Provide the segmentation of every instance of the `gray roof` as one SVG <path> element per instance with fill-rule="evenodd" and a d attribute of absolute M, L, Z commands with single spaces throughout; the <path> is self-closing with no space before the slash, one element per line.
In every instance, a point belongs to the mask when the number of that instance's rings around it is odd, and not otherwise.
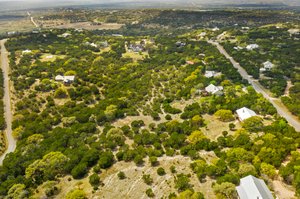
<path fill-rule="evenodd" d="M 238 193 L 240 199 L 274 199 L 270 191 L 264 181 L 255 177 L 251 175 L 245 177 L 240 180 L 240 186 L 236 187 L 236 189 Z"/>

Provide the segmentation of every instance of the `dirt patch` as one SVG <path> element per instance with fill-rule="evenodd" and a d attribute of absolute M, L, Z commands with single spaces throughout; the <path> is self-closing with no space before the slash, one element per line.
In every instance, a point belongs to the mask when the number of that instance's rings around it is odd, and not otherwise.
<path fill-rule="evenodd" d="M 191 174 L 191 183 L 195 191 L 199 191 L 203 193 L 206 198 L 216 198 L 211 187 L 213 181 L 209 179 L 204 183 L 200 183 L 196 176 L 190 168 L 191 159 L 186 157 L 181 156 L 171 157 L 164 157 L 158 158 L 160 165 L 157 167 L 152 167 L 148 162 L 142 167 L 137 166 L 133 163 L 120 162 L 116 163 L 113 167 L 102 173 L 100 176 L 104 184 L 93 196 L 92 198 L 124 198 L 137 199 L 148 198 L 144 192 L 149 188 L 151 188 L 155 194 L 155 198 L 160 198 L 164 196 L 168 196 L 171 192 L 178 192 L 174 187 L 174 175 L 170 171 L 170 166 L 173 165 L 176 167 L 177 173 Z M 153 184 L 149 186 L 144 183 L 142 179 L 142 174 L 149 174 L 153 179 Z M 159 176 L 156 171 L 158 167 L 163 167 L 167 174 L 163 176 Z M 123 180 L 119 180 L 117 175 L 119 171 L 123 171 L 127 178 Z"/>
<path fill-rule="evenodd" d="M 134 62 L 135 61 L 142 60 L 146 57 L 149 56 L 148 52 L 142 52 L 138 53 L 134 52 L 125 52 L 127 53 L 123 53 L 122 56 L 125 58 L 132 58 Z"/>
<path fill-rule="evenodd" d="M 100 30 L 110 29 L 117 30 L 115 29 L 119 29 L 125 24 L 111 23 L 102 23 L 98 25 L 93 24 L 90 22 L 84 22 L 72 23 L 62 20 L 55 20 L 51 21 L 38 21 L 39 24 L 42 24 L 42 27 L 46 28 L 50 28 L 69 29 L 71 28 L 76 29 L 82 29 L 91 30 L 95 30 L 99 29 Z"/>
<path fill-rule="evenodd" d="M 296 199 L 295 195 L 294 197 L 295 192 L 292 187 L 287 185 L 281 181 L 277 180 L 276 180 L 272 183 L 274 191 L 276 195 L 279 199 Z"/>
<path fill-rule="evenodd" d="M 227 131 L 229 134 L 234 134 L 234 131 L 230 131 L 229 127 L 229 123 L 233 123 L 236 125 L 236 129 L 240 129 L 241 127 L 241 125 L 238 120 L 237 120 L 230 122 L 222 122 L 218 120 L 215 116 L 206 114 L 202 116 L 204 118 L 206 123 L 206 127 L 201 128 L 201 131 L 210 139 L 215 140 L 221 135 L 223 131 Z"/>
<path fill-rule="evenodd" d="M 57 60 L 55 59 L 63 59 L 67 56 L 63 55 L 57 55 L 47 54 L 43 54 L 42 56 L 41 54 L 40 61 L 43 62 L 53 62 Z"/>

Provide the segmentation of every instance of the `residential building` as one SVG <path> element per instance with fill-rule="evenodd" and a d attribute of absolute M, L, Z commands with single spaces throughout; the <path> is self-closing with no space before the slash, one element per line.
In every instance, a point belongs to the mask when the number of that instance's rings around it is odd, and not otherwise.
<path fill-rule="evenodd" d="M 250 44 L 245 48 L 248 50 L 253 50 L 259 48 L 259 45 L 257 44 Z"/>
<path fill-rule="evenodd" d="M 257 115 L 254 111 L 245 107 L 241 108 L 237 110 L 236 111 L 237 114 L 240 121 L 241 121 L 245 120 L 249 118 Z"/>
<path fill-rule="evenodd" d="M 274 196 L 273 198 L 272 194 L 263 180 L 257 178 L 251 175 L 245 177 L 240 180 L 240 185 L 236 187 L 237 192 L 239 197 L 239 199 L 274 199 Z"/>
<path fill-rule="evenodd" d="M 208 78 L 210 78 L 220 76 L 222 75 L 222 73 L 214 71 L 207 71 L 209 70 L 205 71 L 205 72 L 204 76 Z"/>
<path fill-rule="evenodd" d="M 62 81 L 66 84 L 70 84 L 70 83 L 74 82 L 75 78 L 75 76 L 67 76 L 57 75 L 55 78 L 56 81 Z"/>
<path fill-rule="evenodd" d="M 208 85 L 210 86 L 205 87 L 205 91 L 208 93 L 215 95 L 223 95 L 223 87 L 221 86 L 216 86 L 212 84 Z"/>

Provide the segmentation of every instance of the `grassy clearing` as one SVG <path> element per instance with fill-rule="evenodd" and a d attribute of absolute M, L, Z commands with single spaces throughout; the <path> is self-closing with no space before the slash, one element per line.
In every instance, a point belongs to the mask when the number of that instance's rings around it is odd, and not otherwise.
<path fill-rule="evenodd" d="M 41 55 L 40 60 L 42 62 L 53 62 L 57 60 L 55 59 L 63 59 L 67 56 L 65 55 L 54 55 L 46 53 L 46 54 Z"/>
<path fill-rule="evenodd" d="M 135 61 L 142 60 L 147 56 L 149 56 L 148 52 L 134 53 L 136 52 L 125 52 L 127 53 L 123 53 L 122 56 L 125 58 L 132 58 L 134 62 Z"/>
<path fill-rule="evenodd" d="M 241 127 L 240 121 L 236 120 L 232 122 L 223 122 L 217 119 L 215 116 L 206 114 L 202 116 L 204 117 L 206 123 L 206 127 L 201 128 L 202 132 L 210 139 L 215 140 L 221 135 L 223 131 L 228 131 L 229 134 L 233 134 L 234 132 L 229 130 L 229 123 L 233 123 L 236 125 L 236 129 L 240 129 Z"/>

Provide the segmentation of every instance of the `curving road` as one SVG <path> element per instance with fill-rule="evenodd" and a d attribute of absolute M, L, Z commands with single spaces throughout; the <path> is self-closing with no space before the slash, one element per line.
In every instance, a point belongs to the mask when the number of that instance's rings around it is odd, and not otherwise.
<path fill-rule="evenodd" d="M 5 44 L 6 40 L 2 40 L 0 41 L 1 47 L 1 67 L 3 72 L 4 80 L 4 115 L 6 123 L 5 135 L 7 142 L 7 149 L 4 154 L 0 156 L 0 165 L 2 165 L 4 159 L 7 154 L 12 152 L 15 150 L 16 146 L 16 140 L 13 138 L 12 133 L 12 118 L 11 101 L 10 97 L 9 78 L 9 68 L 8 53 L 5 47 Z"/>
<path fill-rule="evenodd" d="M 30 12 L 27 12 L 27 14 L 30 18 L 31 21 L 36 28 L 38 28 L 39 27 L 37 23 L 35 22 L 33 17 L 32 17 Z"/>
<path fill-rule="evenodd" d="M 239 63 L 234 60 L 219 43 L 215 41 L 209 40 L 208 43 L 215 45 L 220 52 L 222 54 L 228 59 L 229 59 L 233 66 L 237 69 L 241 76 L 249 82 L 257 92 L 262 94 L 277 110 L 278 114 L 285 118 L 288 122 L 290 125 L 294 127 L 296 131 L 300 132 L 300 122 L 297 118 L 297 117 L 292 114 L 283 104 L 280 100 L 281 99 L 273 98 L 271 97 L 260 83 L 256 80 L 249 76 L 247 72 L 241 67 Z"/>

